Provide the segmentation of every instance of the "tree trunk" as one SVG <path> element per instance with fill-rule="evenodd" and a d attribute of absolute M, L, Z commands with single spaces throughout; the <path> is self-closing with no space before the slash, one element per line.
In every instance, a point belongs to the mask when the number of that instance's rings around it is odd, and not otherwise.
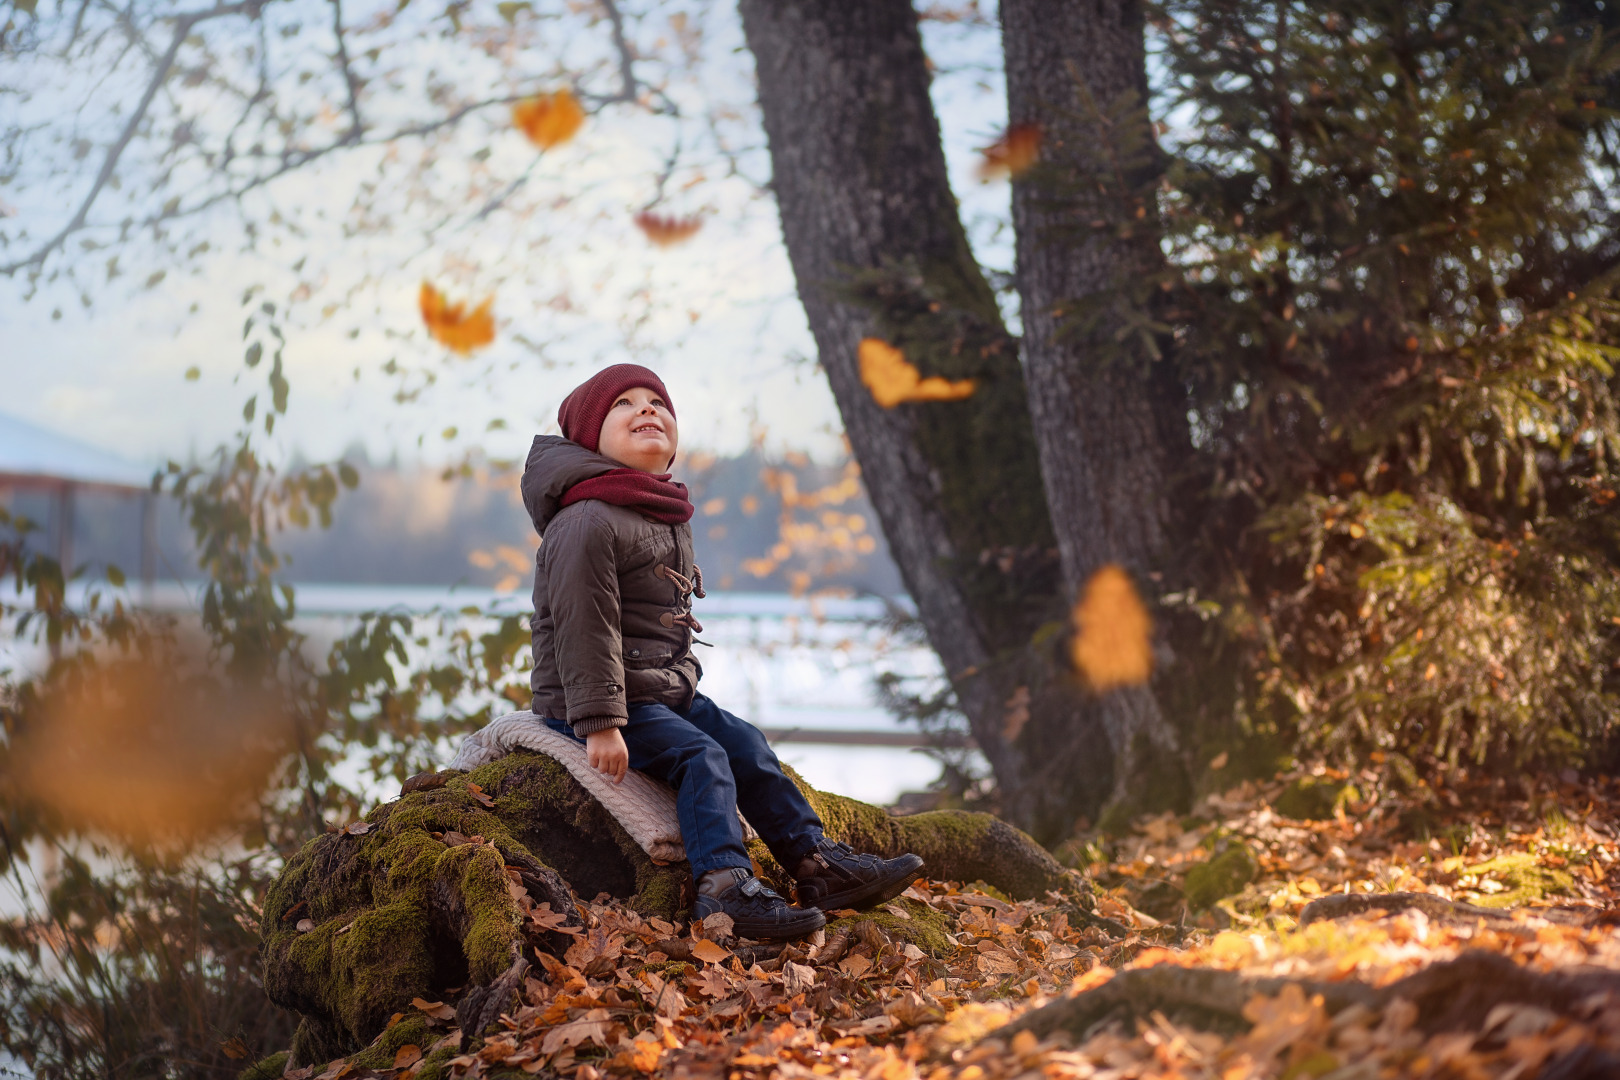
<path fill-rule="evenodd" d="M 1145 51 L 1141 0 L 1003 0 L 1001 8 L 1010 122 L 1039 125 L 1043 135 L 1040 165 L 1013 182 L 1013 209 L 1030 412 L 1065 583 L 1073 597 L 1103 564 L 1122 563 L 1143 588 L 1156 578 L 1166 546 L 1165 457 L 1150 352 L 1154 347 L 1131 289 L 1164 267 L 1153 234 L 1154 145 L 1146 113 Z M 1179 785 L 1178 743 L 1149 686 L 1113 690 L 1091 703 L 1109 735 L 1115 759 L 1115 796 L 1142 800 L 1144 772 Z"/>
<path fill-rule="evenodd" d="M 907 0 L 741 0 L 740 9 L 756 71 L 784 236 L 806 314 L 855 455 L 898 566 L 976 739 L 995 773 L 1003 814 L 1045 841 L 1058 839 L 1106 793 L 1109 766 L 1106 736 L 1076 713 L 1076 695 L 1028 643 L 1041 625 L 1056 626 L 1063 615 L 1049 522 L 1017 349 L 1002 323 L 995 299 L 971 253 L 951 195 L 915 14 Z M 923 374 L 978 381 L 968 400 L 879 406 L 861 380 L 857 346 L 868 335 L 898 346 Z M 1030 754 L 1020 728 L 1063 731 L 1062 773 L 1053 779 L 1051 758 Z M 1011 701 L 1021 686 L 1030 691 L 1029 722 Z"/>

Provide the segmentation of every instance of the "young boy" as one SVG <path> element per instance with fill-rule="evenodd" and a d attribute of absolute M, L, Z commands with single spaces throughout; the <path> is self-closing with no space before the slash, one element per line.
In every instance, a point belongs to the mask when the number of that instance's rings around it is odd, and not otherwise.
<path fill-rule="evenodd" d="M 702 629 L 691 611 L 691 598 L 703 596 L 701 572 L 693 562 L 690 503 L 684 485 L 670 481 L 679 438 L 671 398 L 657 374 L 636 364 L 609 367 L 573 390 L 557 414 L 563 435 L 536 437 L 521 481 L 524 501 L 542 541 L 537 557 L 532 627 L 533 711 L 554 729 L 585 743 L 592 767 L 620 782 L 631 767 L 676 787 L 681 834 L 697 885 L 694 918 L 722 911 L 734 920 L 736 933 L 753 938 L 791 938 L 809 934 L 825 924 L 823 911 L 872 905 L 895 897 L 920 875 L 924 863 L 912 853 L 886 861 L 825 839 L 819 819 L 757 729 L 696 692 L 702 669 L 690 650 L 694 632 Z M 738 816 L 739 807 L 795 881 L 798 906 L 791 906 L 754 876 Z"/>

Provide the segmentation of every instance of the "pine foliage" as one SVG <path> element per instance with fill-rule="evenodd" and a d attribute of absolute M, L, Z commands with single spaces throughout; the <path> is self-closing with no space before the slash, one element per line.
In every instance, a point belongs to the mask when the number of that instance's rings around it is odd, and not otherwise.
<path fill-rule="evenodd" d="M 1229 0 L 1168 0 L 1153 12 L 1168 88 L 1170 162 L 1159 201 L 1171 265 L 1161 285 L 1197 450 L 1199 585 L 1175 597 L 1207 619 L 1206 639 L 1242 656 L 1238 702 L 1247 724 L 1299 734 L 1306 748 L 1357 761 L 1398 753 L 1452 764 L 1579 760 L 1609 734 L 1617 706 L 1620 611 L 1615 466 L 1620 448 L 1614 369 L 1620 337 L 1612 167 L 1605 149 L 1616 119 L 1604 100 L 1620 59 L 1596 21 L 1555 2 L 1366 2 L 1328 5 Z"/>

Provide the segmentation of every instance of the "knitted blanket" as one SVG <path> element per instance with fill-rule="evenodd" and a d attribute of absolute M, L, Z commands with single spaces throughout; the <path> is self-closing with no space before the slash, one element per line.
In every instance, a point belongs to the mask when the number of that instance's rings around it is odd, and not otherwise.
<path fill-rule="evenodd" d="M 537 751 L 561 763 L 611 814 L 647 854 L 657 862 L 683 861 L 686 856 L 680 833 L 675 792 L 671 787 L 632 769 L 619 784 L 590 767 L 586 747 L 548 727 L 543 719 L 525 710 L 499 717 L 482 729 L 466 736 L 450 768 L 469 771 L 520 749 Z M 753 840 L 758 836 L 743 818 L 744 839 Z"/>

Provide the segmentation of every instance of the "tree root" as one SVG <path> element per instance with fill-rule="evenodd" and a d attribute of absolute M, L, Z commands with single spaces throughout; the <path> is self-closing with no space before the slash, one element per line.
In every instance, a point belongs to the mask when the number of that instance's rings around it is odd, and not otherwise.
<path fill-rule="evenodd" d="M 941 810 L 896 817 L 884 809 L 841 796 L 814 790 L 790 769 L 785 769 L 822 819 L 828 836 L 887 859 L 911 851 L 924 859 L 926 875 L 936 880 L 983 881 L 1015 899 L 1035 899 L 1055 890 L 1088 912 L 1095 910 L 1090 890 L 1082 876 L 1064 867 L 1028 835 L 991 814 L 954 810 Z"/>
<path fill-rule="evenodd" d="M 1425 893 L 1397 892 L 1384 894 L 1368 893 L 1331 894 L 1313 901 L 1305 907 L 1300 916 L 1301 927 L 1316 921 L 1357 916 L 1372 911 L 1391 913 L 1407 910 L 1416 910 L 1433 919 L 1475 926 L 1481 920 L 1494 929 L 1515 928 L 1525 931 L 1524 924 L 1514 919 L 1510 909 L 1485 908 Z M 1601 913 L 1594 909 L 1565 907 L 1529 908 L 1536 917 L 1564 925 L 1591 926 L 1599 920 Z"/>
<path fill-rule="evenodd" d="M 519 992 L 530 966 L 528 961 L 520 955 L 503 974 L 486 986 L 471 988 L 456 1009 L 457 1024 L 462 1032 L 461 1051 L 466 1052 L 472 1040 L 494 1024 L 511 1003 L 513 996 Z"/>
<path fill-rule="evenodd" d="M 1246 977 L 1231 971 L 1179 967 L 1163 963 L 1152 967 L 1122 971 L 1101 986 L 1072 998 L 1056 1001 L 1032 1012 L 997 1033 L 998 1038 L 1026 1029 L 1042 1038 L 1061 1030 L 1082 1041 L 1114 1021 L 1127 1022 L 1159 1011 L 1175 1023 L 1226 1034 L 1249 1028 L 1240 1010 L 1253 994 L 1275 995 L 1290 979 Z M 1374 991 L 1356 982 L 1328 984 L 1300 982 L 1308 994 L 1323 994 L 1330 1014 L 1353 1004 L 1372 1005 Z"/>
<path fill-rule="evenodd" d="M 1452 960 L 1435 964 L 1382 988 L 1351 980 L 1328 983 L 1272 977 L 1247 977 L 1235 972 L 1161 965 L 1124 971 L 1096 989 L 1043 1006 L 996 1033 L 1002 1039 L 1025 1029 L 1042 1038 L 1062 1030 L 1081 1042 L 1113 1022 L 1127 1022 L 1159 1012 L 1174 1022 L 1222 1033 L 1245 1031 L 1251 1026 L 1241 1011 L 1253 995 L 1274 996 L 1291 983 L 1299 985 L 1308 997 L 1320 995 L 1330 1016 L 1356 1004 L 1376 1012 L 1401 998 L 1417 1007 L 1416 1026 L 1427 1033 L 1481 1028 L 1492 1010 L 1502 1004 L 1530 1004 L 1571 1016 L 1593 995 L 1620 994 L 1620 971 L 1537 972 L 1495 953 L 1472 950 Z"/>

